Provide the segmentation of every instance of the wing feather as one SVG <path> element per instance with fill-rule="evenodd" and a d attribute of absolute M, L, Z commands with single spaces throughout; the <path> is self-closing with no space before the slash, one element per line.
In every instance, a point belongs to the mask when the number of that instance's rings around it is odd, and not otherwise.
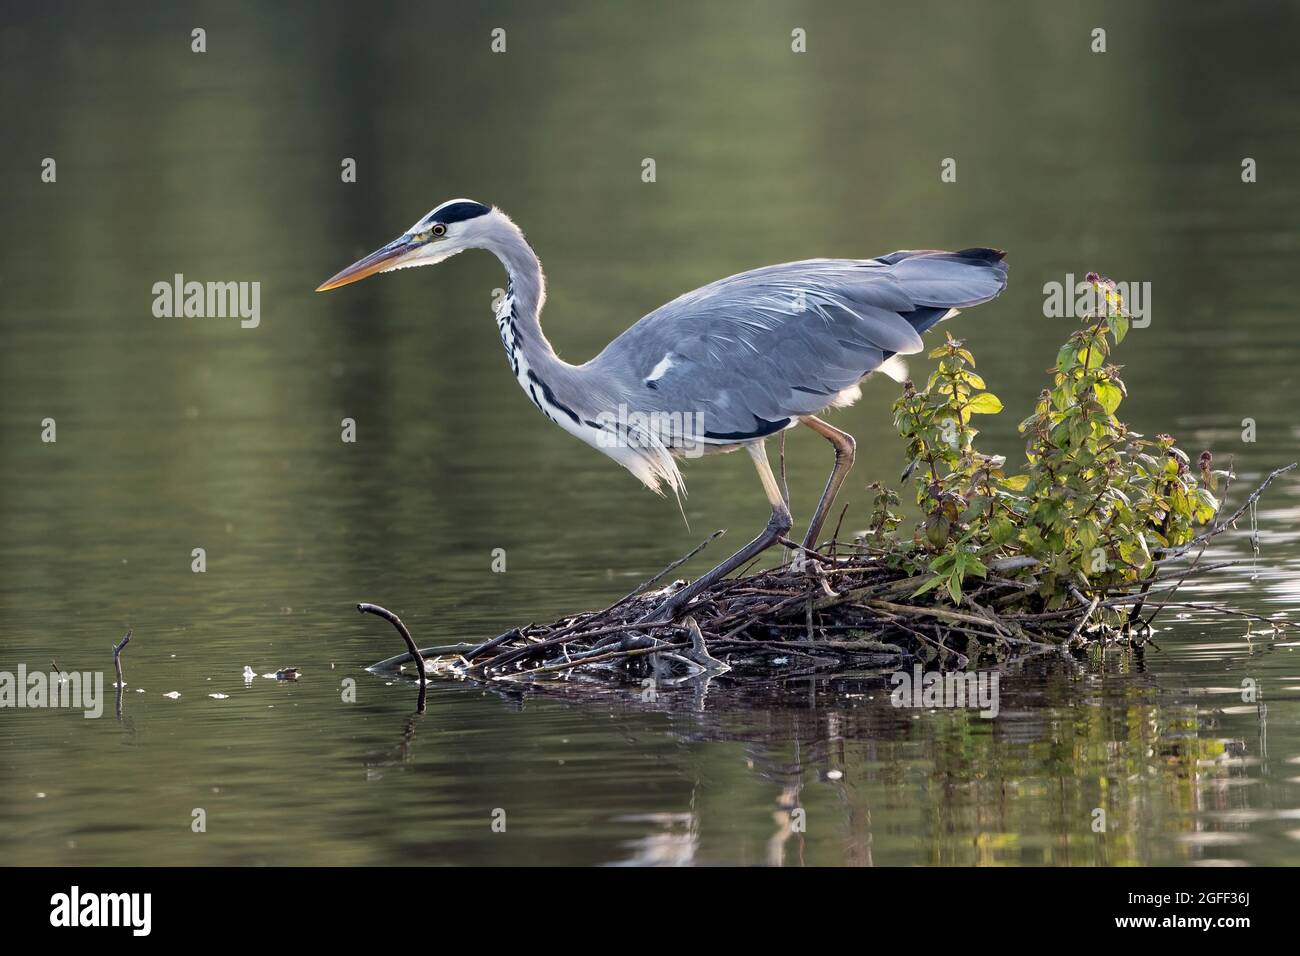
<path fill-rule="evenodd" d="M 732 276 L 689 292 L 650 313 L 622 334 L 591 362 L 617 382 L 630 407 L 649 412 L 701 413 L 708 433 L 718 442 L 773 432 L 798 415 L 816 414 L 893 356 L 923 351 L 921 334 L 954 310 L 988 301 L 1005 289 L 1008 267 L 997 250 L 971 249 L 959 252 L 905 251 L 869 260 L 810 260 L 771 266 Z"/>

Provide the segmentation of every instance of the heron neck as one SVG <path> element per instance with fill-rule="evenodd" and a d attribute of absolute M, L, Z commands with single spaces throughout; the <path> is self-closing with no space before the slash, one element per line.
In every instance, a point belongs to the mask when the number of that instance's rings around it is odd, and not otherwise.
<path fill-rule="evenodd" d="M 520 375 L 520 356 L 529 367 L 540 372 L 564 365 L 543 333 L 540 321 L 540 313 L 545 301 L 545 280 L 538 257 L 518 230 L 512 227 L 507 233 L 496 237 L 491 249 L 506 269 L 508 282 L 505 296 L 496 309 L 498 327 L 513 370 Z"/>

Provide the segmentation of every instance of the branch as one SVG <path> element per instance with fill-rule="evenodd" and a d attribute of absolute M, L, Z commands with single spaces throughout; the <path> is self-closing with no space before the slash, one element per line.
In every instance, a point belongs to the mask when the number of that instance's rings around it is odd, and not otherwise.
<path fill-rule="evenodd" d="M 422 686 L 427 680 L 424 658 L 405 625 L 397 615 L 380 606 L 366 603 L 358 603 L 357 608 L 359 612 L 373 614 L 383 618 L 391 623 L 398 631 L 407 645 L 408 652 L 415 662 L 418 670 L 419 681 Z"/>
<path fill-rule="evenodd" d="M 1179 579 L 1168 592 L 1169 597 L 1172 597 L 1187 579 L 1197 568 L 1208 547 L 1212 537 L 1206 537 L 1205 542 L 1185 569 Z M 1228 473 L 1221 502 L 1221 507 L 1227 503 L 1227 497 L 1231 488 L 1233 475 L 1232 466 L 1233 459 L 1230 459 L 1227 471 Z M 1161 611 L 1163 606 L 1157 606 L 1146 619 L 1143 623 L 1146 628 L 1150 629 L 1155 619 Z M 1224 522 L 1216 520 L 1215 527 L 1222 527 Z"/>
<path fill-rule="evenodd" d="M 688 561 L 705 548 L 711 542 L 726 533 L 725 529 L 720 529 L 715 531 L 692 550 L 682 557 L 672 562 L 657 574 L 639 586 L 609 607 L 604 613 L 611 611 L 656 584 L 675 569 Z"/>
<path fill-rule="evenodd" d="M 1262 494 L 1276 477 L 1296 469 L 1300 462 L 1294 462 L 1270 473 L 1233 514 L 1228 518 L 1219 520 L 1213 527 L 1180 546 L 1172 549 L 1160 549 L 1163 557 L 1173 557 L 1183 554 L 1222 532 L 1229 526 L 1234 524 Z"/>
<path fill-rule="evenodd" d="M 133 629 L 129 628 L 120 642 L 113 646 L 113 657 L 117 680 L 117 685 L 121 687 L 125 686 L 122 668 L 120 661 L 120 654 L 132 637 Z"/>

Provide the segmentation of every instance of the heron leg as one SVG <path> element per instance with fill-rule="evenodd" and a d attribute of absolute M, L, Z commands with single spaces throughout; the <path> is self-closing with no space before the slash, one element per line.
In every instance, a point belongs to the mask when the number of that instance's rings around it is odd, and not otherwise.
<path fill-rule="evenodd" d="M 824 437 L 835 447 L 835 464 L 804 539 L 802 546 L 815 551 L 822 527 L 838 493 L 854 463 L 856 443 L 852 436 L 813 416 L 804 416 L 799 419 L 803 424 Z"/>
<path fill-rule="evenodd" d="M 754 462 L 772 508 L 772 513 L 766 527 L 749 543 L 692 583 L 671 596 L 637 623 L 662 623 L 670 621 L 697 596 L 774 544 L 792 528 L 792 517 L 770 467 L 763 440 L 746 447 Z"/>

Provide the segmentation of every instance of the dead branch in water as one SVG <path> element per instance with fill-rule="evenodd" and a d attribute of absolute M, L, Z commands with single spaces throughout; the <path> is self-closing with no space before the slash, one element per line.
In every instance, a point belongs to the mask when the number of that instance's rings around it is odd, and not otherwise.
<path fill-rule="evenodd" d="M 373 614 L 383 618 L 391 623 L 397 630 L 402 637 L 408 648 L 408 652 L 416 666 L 419 683 L 424 684 L 427 680 L 425 660 L 407 628 L 397 615 L 381 606 L 367 603 L 357 603 L 358 612 Z"/>
<path fill-rule="evenodd" d="M 1164 557 L 1175 557 L 1181 555 L 1206 542 L 1219 534 L 1228 527 L 1233 526 L 1259 499 L 1263 493 L 1276 478 L 1297 468 L 1300 462 L 1294 462 L 1288 465 L 1275 470 L 1265 477 L 1238 509 L 1228 517 L 1217 519 L 1212 527 L 1181 546 L 1161 551 Z"/>
<path fill-rule="evenodd" d="M 120 688 L 125 686 L 123 673 L 120 658 L 121 653 L 131 639 L 134 630 L 128 627 L 128 630 L 120 642 L 113 646 L 113 659 L 116 673 L 117 685 Z"/>

